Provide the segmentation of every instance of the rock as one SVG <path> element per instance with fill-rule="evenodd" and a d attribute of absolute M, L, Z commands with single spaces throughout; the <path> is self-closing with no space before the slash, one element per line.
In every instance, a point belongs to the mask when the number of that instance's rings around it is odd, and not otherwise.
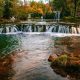
<path fill-rule="evenodd" d="M 51 54 L 48 60 L 50 61 L 55 65 L 67 67 L 67 66 L 70 67 L 68 66 L 72 67 L 71 66 L 79 67 L 80 65 L 80 58 L 79 57 L 75 57 L 73 54 L 73 56 L 65 54 L 63 54 L 59 56 L 58 56 L 55 54 L 52 55 Z"/>
<path fill-rule="evenodd" d="M 53 62 L 54 60 L 58 58 L 59 57 L 55 54 L 51 54 L 53 55 L 50 55 L 48 61 L 49 61 Z"/>
<path fill-rule="evenodd" d="M 69 58 L 67 62 L 67 66 L 77 66 L 75 67 L 80 66 L 80 58 L 76 57 L 69 57 Z"/>
<path fill-rule="evenodd" d="M 55 65 L 64 66 L 65 68 L 68 58 L 69 57 L 65 54 L 62 55 L 55 59 L 53 63 L 57 64 Z"/>

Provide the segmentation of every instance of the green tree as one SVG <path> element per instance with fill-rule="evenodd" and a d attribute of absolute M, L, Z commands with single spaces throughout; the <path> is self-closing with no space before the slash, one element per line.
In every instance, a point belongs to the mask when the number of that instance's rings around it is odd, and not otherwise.
<path fill-rule="evenodd" d="M 18 13 L 17 8 L 18 10 L 17 6 L 18 8 L 17 0 L 5 0 L 4 2 L 5 4 L 4 5 L 3 18 L 9 19 L 11 16 L 16 15 L 17 11 Z"/>
<path fill-rule="evenodd" d="M 61 11 L 62 18 L 64 16 L 69 16 L 70 15 L 70 11 L 67 5 L 67 0 L 53 0 L 53 6 L 54 10 L 59 11 Z"/>
<path fill-rule="evenodd" d="M 5 0 L 4 8 L 3 15 L 4 18 L 9 19 L 11 15 L 11 9 L 10 11 L 11 5 L 9 0 Z"/>
<path fill-rule="evenodd" d="M 74 17 L 76 17 L 76 15 L 77 9 L 79 5 L 78 5 L 80 1 L 80 0 L 73 0 L 74 6 Z"/>
<path fill-rule="evenodd" d="M 4 0 L 0 0 L 0 17 L 4 16 L 3 15 L 4 4 Z"/>

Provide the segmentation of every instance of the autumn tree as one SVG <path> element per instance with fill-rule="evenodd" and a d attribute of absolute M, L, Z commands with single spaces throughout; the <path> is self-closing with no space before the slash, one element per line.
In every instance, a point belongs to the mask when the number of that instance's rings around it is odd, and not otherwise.
<path fill-rule="evenodd" d="M 26 6 L 19 6 L 17 14 L 17 18 L 22 20 L 26 20 L 27 18 L 28 12 L 27 14 L 28 7 Z"/>
<path fill-rule="evenodd" d="M 44 4 L 40 2 L 39 3 L 35 2 L 31 2 L 30 6 L 31 8 L 32 13 L 31 11 L 32 15 L 34 12 L 34 16 L 36 14 L 43 15 L 43 16 L 47 13 L 51 13 L 52 11 L 50 6 L 48 5 L 50 4 Z"/>
<path fill-rule="evenodd" d="M 17 16 L 18 14 L 20 5 L 18 1 L 20 0 L 10 0 L 11 6 L 10 10 L 11 8 L 11 16 Z"/>

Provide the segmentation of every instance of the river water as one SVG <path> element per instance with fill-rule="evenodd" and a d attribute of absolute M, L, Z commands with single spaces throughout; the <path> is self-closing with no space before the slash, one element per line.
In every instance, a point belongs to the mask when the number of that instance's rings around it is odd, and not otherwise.
<path fill-rule="evenodd" d="M 60 75 L 55 73 L 53 69 L 50 67 L 51 63 L 47 61 L 49 60 L 48 59 L 50 55 L 51 54 L 55 52 L 61 52 L 63 51 L 65 47 L 58 47 L 61 46 L 59 45 L 64 46 L 62 42 L 59 41 L 65 40 L 65 37 L 67 41 L 68 40 L 72 39 L 71 38 L 71 36 L 67 38 L 62 35 L 63 36 L 59 35 L 54 35 L 50 34 L 52 35 L 45 33 L 20 33 L 18 34 L 0 34 L 0 80 L 72 80 L 67 77 L 63 77 Z M 72 40 L 74 43 L 74 38 Z M 80 38 L 78 35 L 78 39 Z M 79 39 L 77 42 L 79 43 Z M 75 80 L 77 80 L 76 78 Z M 66 49 L 65 50 L 66 52 Z"/>

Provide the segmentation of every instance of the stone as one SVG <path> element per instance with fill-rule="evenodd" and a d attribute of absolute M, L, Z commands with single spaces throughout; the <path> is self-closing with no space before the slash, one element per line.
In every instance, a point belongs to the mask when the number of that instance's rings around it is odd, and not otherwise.
<path fill-rule="evenodd" d="M 49 61 L 53 62 L 54 60 L 58 58 L 59 57 L 55 54 L 51 54 L 53 55 L 50 55 L 48 61 Z"/>

